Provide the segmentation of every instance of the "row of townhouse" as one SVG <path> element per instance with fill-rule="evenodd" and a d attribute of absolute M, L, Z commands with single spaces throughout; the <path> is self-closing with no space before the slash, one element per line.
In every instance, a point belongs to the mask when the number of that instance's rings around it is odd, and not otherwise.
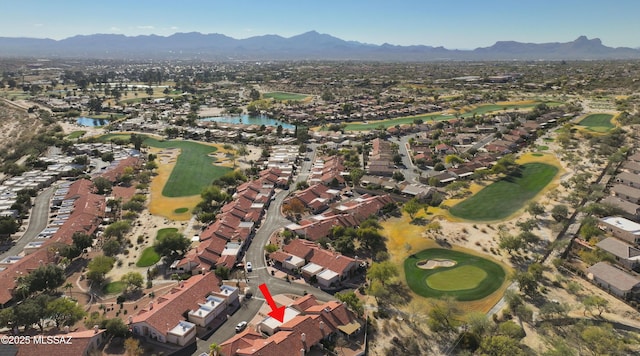
<path fill-rule="evenodd" d="M 229 356 L 274 355 L 305 355 L 311 352 L 322 350 L 321 342 L 325 340 L 334 340 L 337 334 L 341 333 L 347 337 L 355 336 L 362 331 L 362 322 L 340 302 L 332 301 L 320 304 L 313 295 L 309 294 L 296 300 L 286 308 L 283 321 L 279 321 L 271 317 L 267 317 L 258 324 L 256 330 L 248 329 L 220 344 L 221 354 Z M 364 352 L 360 350 L 356 354 L 360 355 Z"/>
<path fill-rule="evenodd" d="M 312 167 L 309 175 L 308 182 L 311 185 L 319 183 L 332 186 L 345 186 L 345 181 L 344 176 L 349 174 L 344 167 L 342 157 L 338 156 L 333 156 L 326 158 L 320 158 L 315 160 Z"/>
<path fill-rule="evenodd" d="M 35 240 L 28 243 L 20 255 L 7 257 L 0 262 L 0 305 L 5 305 L 13 301 L 13 291 L 16 285 L 16 278 L 26 275 L 43 264 L 58 263 L 59 256 L 51 252 L 71 243 L 73 234 L 78 232 L 90 235 L 96 235 L 105 216 L 106 206 L 106 198 L 102 195 L 95 194 L 93 182 L 87 179 L 80 179 L 73 182 L 61 182 L 50 202 L 57 211 L 54 218 L 42 232 L 37 235 Z M 112 172 L 121 172 L 133 162 L 127 159 L 122 159 L 101 174 L 117 178 L 118 174 L 113 175 Z"/>
<path fill-rule="evenodd" d="M 248 246 L 255 231 L 259 226 L 265 212 L 274 196 L 276 187 L 283 187 L 290 180 L 290 172 L 284 172 L 277 168 L 270 168 L 261 172 L 258 179 L 244 183 L 237 187 L 236 192 L 233 196 L 234 200 L 224 205 L 220 210 L 215 222 L 206 227 L 199 235 L 200 244 L 186 254 L 184 258 L 176 261 L 170 266 L 171 271 L 177 273 L 189 273 L 194 274 L 214 269 L 218 266 L 224 266 L 231 269 Z"/>
<path fill-rule="evenodd" d="M 625 299 L 633 299 L 640 296 L 640 277 L 633 270 L 640 266 L 640 249 L 637 247 L 640 242 L 640 224 L 622 217 L 615 216 L 601 218 L 598 225 L 600 229 L 611 235 L 596 244 L 596 248 L 603 250 L 612 255 L 615 259 L 615 264 L 610 264 L 607 262 L 600 262 L 592 266 L 587 269 L 587 277 L 602 288 L 619 297 Z"/>
<path fill-rule="evenodd" d="M 368 195 L 366 194 L 359 197 L 339 204 L 335 206 L 329 211 L 319 215 L 315 215 L 302 220 L 300 222 L 289 224 L 286 228 L 300 236 L 312 241 L 317 241 L 324 237 L 328 236 L 329 232 L 334 226 L 355 227 L 365 220 L 372 216 L 376 216 L 386 204 L 393 203 L 393 199 L 388 195 Z"/>
<path fill-rule="evenodd" d="M 323 184 L 317 183 L 301 191 L 296 192 L 284 201 L 284 205 L 289 205 L 296 201 L 305 206 L 308 211 L 313 214 L 318 214 L 328 209 L 330 205 L 340 198 L 340 190 L 330 188 Z"/>
<path fill-rule="evenodd" d="M 355 273 L 358 267 L 358 262 L 356 259 L 349 257 L 323 249 L 314 242 L 302 239 L 294 239 L 288 244 L 284 246 L 282 251 L 277 251 L 270 254 L 268 258 L 281 267 L 290 271 L 298 271 L 306 278 L 316 278 L 319 285 L 324 288 L 329 288 L 334 286 L 340 282 L 349 278 Z"/>
<path fill-rule="evenodd" d="M 622 172 L 617 175 L 613 178 L 614 183 L 610 189 L 612 195 L 605 197 L 601 202 L 610 204 L 619 208 L 623 211 L 626 218 L 636 221 L 640 221 L 640 153 L 635 153 L 627 158 L 627 160 L 621 165 Z"/>
<path fill-rule="evenodd" d="M 239 293 L 238 288 L 222 284 L 212 271 L 207 273 L 193 276 L 170 289 L 166 294 L 158 297 L 135 315 L 129 316 L 127 324 L 135 336 L 141 337 L 145 340 L 184 346 L 194 342 L 198 332 L 217 327 L 226 321 L 229 310 L 239 307 Z"/>

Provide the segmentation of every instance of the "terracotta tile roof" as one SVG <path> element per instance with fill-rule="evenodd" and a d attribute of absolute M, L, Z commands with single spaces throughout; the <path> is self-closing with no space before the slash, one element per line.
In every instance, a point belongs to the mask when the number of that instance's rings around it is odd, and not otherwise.
<path fill-rule="evenodd" d="M 55 355 L 87 355 L 98 342 L 97 339 L 103 340 L 105 330 L 98 330 L 97 333 L 93 330 L 86 330 L 88 331 L 65 333 L 67 334 L 50 335 L 57 337 L 61 342 L 59 343 L 55 343 L 39 344 L 31 343 L 27 345 L 18 345 L 16 356 L 23 356 L 44 355 L 48 354 Z M 69 337 L 69 344 L 62 342 L 64 340 L 66 341 Z"/>
<path fill-rule="evenodd" d="M 136 187 L 135 186 L 127 187 L 117 186 L 112 187 L 112 191 L 111 195 L 116 199 L 120 198 L 124 204 L 125 203 L 127 202 L 135 195 L 136 191 Z"/>
<path fill-rule="evenodd" d="M 253 330 L 248 328 L 242 332 L 236 335 L 224 342 L 220 344 L 221 350 L 221 355 L 237 355 L 237 350 L 245 349 L 253 345 L 255 341 L 263 340 L 262 336 Z"/>
<path fill-rule="evenodd" d="M 101 174 L 102 177 L 107 179 L 112 182 L 116 182 L 124 172 L 126 167 L 133 167 L 138 166 L 141 162 L 140 158 L 134 157 L 128 157 L 119 161 L 116 166 L 112 168 Z"/>
<path fill-rule="evenodd" d="M 180 321 L 185 320 L 183 315 L 185 311 L 196 309 L 199 301 L 203 300 L 208 294 L 214 291 L 220 291 L 219 287 L 220 281 L 213 272 L 202 275 L 195 275 L 173 288 L 166 294 L 157 298 L 153 305 L 142 310 L 136 315 L 131 318 L 131 323 L 145 323 L 152 327 L 157 331 L 165 335 L 169 329 L 173 327 Z"/>
<path fill-rule="evenodd" d="M 54 255 L 45 248 L 41 248 L 33 253 L 25 256 L 21 259 L 12 264 L 8 265 L 5 270 L 0 271 L 0 304 L 4 305 L 13 299 L 12 292 L 16 285 L 15 279 L 19 276 L 25 276 L 37 268 L 42 264 L 46 264 L 54 262 Z"/>

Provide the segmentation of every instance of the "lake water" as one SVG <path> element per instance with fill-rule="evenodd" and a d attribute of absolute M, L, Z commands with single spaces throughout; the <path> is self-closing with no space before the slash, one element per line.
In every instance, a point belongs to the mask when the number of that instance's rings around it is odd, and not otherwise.
<path fill-rule="evenodd" d="M 77 119 L 76 123 L 81 126 L 94 127 L 104 126 L 109 124 L 109 120 L 105 119 L 100 119 L 84 117 L 81 117 Z"/>
<path fill-rule="evenodd" d="M 234 116 L 212 117 L 201 119 L 203 121 L 213 121 L 221 123 L 239 124 L 252 125 L 259 125 L 272 126 L 277 127 L 278 125 L 282 125 L 283 129 L 295 129 L 295 126 L 279 120 L 273 119 L 264 115 L 256 116 L 242 115 Z"/>

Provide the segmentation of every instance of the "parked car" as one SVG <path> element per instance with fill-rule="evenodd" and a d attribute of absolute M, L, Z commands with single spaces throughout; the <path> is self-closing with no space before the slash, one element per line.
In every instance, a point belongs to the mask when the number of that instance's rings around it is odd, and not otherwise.
<path fill-rule="evenodd" d="M 247 262 L 246 265 L 246 271 L 248 272 L 252 272 L 252 266 L 251 262 Z"/>
<path fill-rule="evenodd" d="M 235 330 L 237 333 L 242 331 L 246 328 L 247 324 L 247 321 L 241 321 L 235 328 Z"/>

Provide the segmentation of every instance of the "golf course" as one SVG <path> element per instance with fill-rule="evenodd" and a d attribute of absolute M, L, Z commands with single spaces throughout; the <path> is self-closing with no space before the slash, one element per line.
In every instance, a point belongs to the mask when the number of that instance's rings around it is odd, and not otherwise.
<path fill-rule="evenodd" d="M 614 124 L 612 123 L 613 115 L 609 114 L 590 114 L 581 120 L 578 125 L 586 129 L 587 130 L 599 133 L 604 133 L 614 128 Z"/>
<path fill-rule="evenodd" d="M 505 280 L 506 274 L 503 268 L 498 264 L 482 257 L 448 249 L 436 248 L 430 248 L 411 255 L 404 261 L 405 278 L 412 291 L 421 296 L 429 298 L 438 298 L 448 296 L 454 297 L 457 301 L 473 301 L 487 297 L 499 289 Z"/>
<path fill-rule="evenodd" d="M 525 206 L 528 201 L 534 197 L 550 183 L 559 171 L 558 167 L 544 163 L 529 163 L 521 165 L 512 173 L 485 187 L 474 195 L 451 207 L 449 212 L 452 216 L 466 220 L 479 221 L 493 221 L 506 218 Z"/>

